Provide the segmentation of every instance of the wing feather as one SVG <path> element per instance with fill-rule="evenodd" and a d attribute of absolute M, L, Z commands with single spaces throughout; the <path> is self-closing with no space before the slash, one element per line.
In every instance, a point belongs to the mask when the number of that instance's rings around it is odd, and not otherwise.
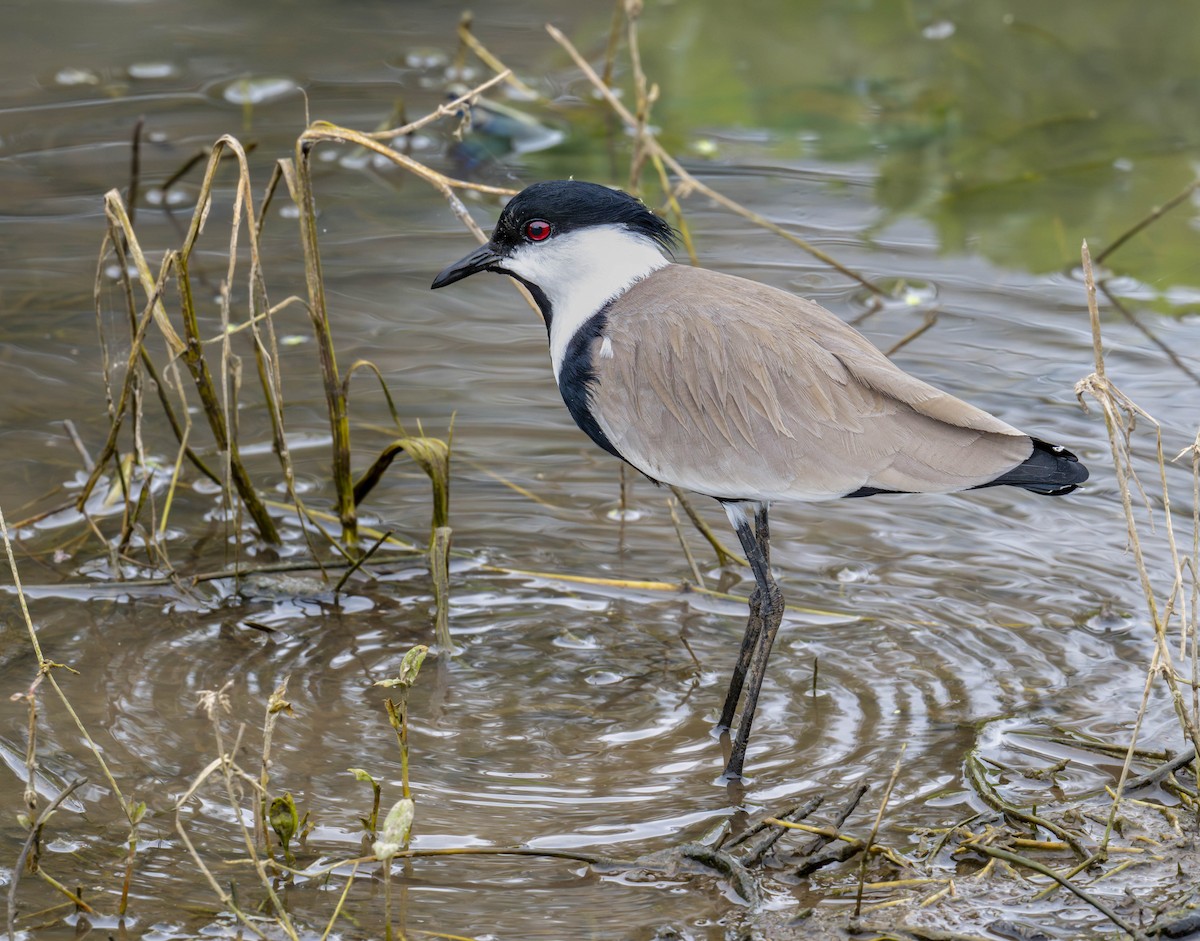
<path fill-rule="evenodd" d="M 593 356 L 595 380 L 591 398 L 593 415 L 617 450 L 639 469 L 658 480 L 722 498 L 813 500 L 845 495 L 864 487 L 921 492 L 944 492 L 982 485 L 1016 466 L 1032 453 L 1032 439 L 996 418 L 901 371 L 859 333 L 816 304 L 755 282 L 698 268 L 671 265 L 648 276 L 611 304 L 604 334 L 611 342 L 612 356 Z"/>

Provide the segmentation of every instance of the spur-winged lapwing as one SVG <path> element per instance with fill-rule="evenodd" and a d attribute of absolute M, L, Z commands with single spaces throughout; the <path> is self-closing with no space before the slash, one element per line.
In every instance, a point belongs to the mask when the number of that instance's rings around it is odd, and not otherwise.
<path fill-rule="evenodd" d="M 750 615 L 719 723 L 730 730 L 747 674 L 751 683 L 725 772 L 726 779 L 740 778 L 760 687 L 783 611 L 782 597 L 769 567 L 768 508 L 773 501 L 813 501 L 891 493 L 945 493 L 1007 484 L 1049 496 L 1069 493 L 1089 475 L 1073 453 L 1030 436 L 900 370 L 858 332 L 814 302 L 742 278 L 669 261 L 676 234 L 669 225 L 628 194 L 592 183 L 556 180 L 530 185 L 506 204 L 489 242 L 439 273 L 431 287 L 441 288 L 482 270 L 508 274 L 528 288 L 545 318 L 555 379 L 572 417 L 595 443 L 657 482 L 675 485 L 721 501 L 740 541 L 758 585 L 750 598 Z"/>

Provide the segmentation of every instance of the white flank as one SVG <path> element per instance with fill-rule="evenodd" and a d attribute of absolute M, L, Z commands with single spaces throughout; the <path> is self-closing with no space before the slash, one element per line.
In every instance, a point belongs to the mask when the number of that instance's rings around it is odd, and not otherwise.
<path fill-rule="evenodd" d="M 541 288 L 551 305 L 550 350 L 554 374 L 557 381 L 568 345 L 580 327 L 609 301 L 623 293 L 638 281 L 669 263 L 653 240 L 618 225 L 603 225 L 589 227 L 553 237 L 544 242 L 524 244 L 504 260 L 504 268 Z"/>

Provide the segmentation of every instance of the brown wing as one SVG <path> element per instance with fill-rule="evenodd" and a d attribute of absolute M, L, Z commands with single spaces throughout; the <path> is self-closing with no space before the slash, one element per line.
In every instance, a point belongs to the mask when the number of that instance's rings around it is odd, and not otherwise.
<path fill-rule="evenodd" d="M 768 500 L 813 500 L 846 495 L 864 487 L 911 492 L 947 492 L 984 484 L 1021 463 L 1033 452 L 1031 439 L 993 416 L 900 371 L 865 338 L 819 305 L 755 282 L 702 269 L 671 265 L 645 278 L 610 306 L 608 327 L 591 349 L 596 380 L 591 399 L 593 416 L 621 455 L 652 478 L 717 497 Z"/>

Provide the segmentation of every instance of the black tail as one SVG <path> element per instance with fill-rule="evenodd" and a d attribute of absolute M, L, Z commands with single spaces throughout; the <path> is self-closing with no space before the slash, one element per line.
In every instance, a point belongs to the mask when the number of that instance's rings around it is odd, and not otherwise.
<path fill-rule="evenodd" d="M 979 486 L 986 487 L 1005 485 L 1020 487 L 1036 493 L 1047 495 L 1063 495 L 1071 492 L 1090 477 L 1087 468 L 1080 462 L 1076 455 L 1059 446 L 1052 445 L 1033 437 L 1034 452 L 1021 465 L 990 482 Z"/>

